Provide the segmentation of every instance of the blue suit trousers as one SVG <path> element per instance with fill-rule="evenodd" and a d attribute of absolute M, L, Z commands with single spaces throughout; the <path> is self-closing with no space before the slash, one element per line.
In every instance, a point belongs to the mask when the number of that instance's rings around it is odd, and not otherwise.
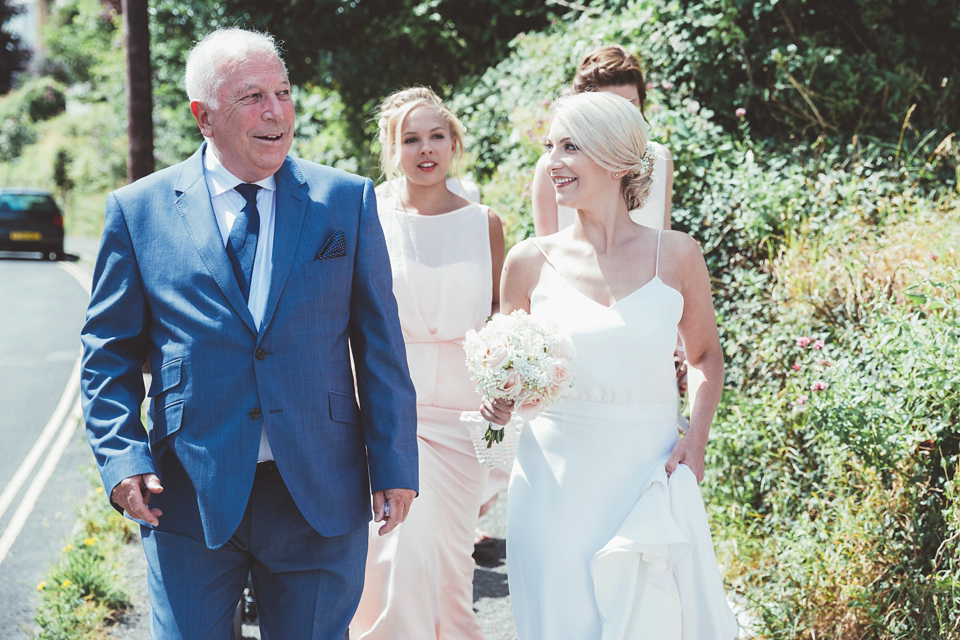
<path fill-rule="evenodd" d="M 362 590 L 368 531 L 367 525 L 341 536 L 325 537 L 316 532 L 300 513 L 273 462 L 258 465 L 253 489 L 240 526 L 226 544 L 217 549 L 208 549 L 203 541 L 181 533 L 164 532 L 142 527 L 142 542 L 148 562 L 148 580 L 151 609 L 150 630 L 153 640 L 233 640 L 233 616 L 250 572 L 253 578 L 261 635 L 264 640 L 310 639 L 321 640 L 342 640 L 359 601 Z M 161 518 L 182 522 L 199 518 L 196 503 L 189 501 L 165 502 Z M 165 491 L 188 479 L 180 468 L 164 478 Z"/>

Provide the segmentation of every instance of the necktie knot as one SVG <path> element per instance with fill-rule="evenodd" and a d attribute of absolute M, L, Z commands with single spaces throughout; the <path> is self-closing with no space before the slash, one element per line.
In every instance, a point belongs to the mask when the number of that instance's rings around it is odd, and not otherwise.
<path fill-rule="evenodd" d="M 256 206 L 256 197 L 258 192 L 261 188 L 259 185 L 250 183 L 241 183 L 236 185 L 235 190 L 243 196 L 248 206 Z"/>

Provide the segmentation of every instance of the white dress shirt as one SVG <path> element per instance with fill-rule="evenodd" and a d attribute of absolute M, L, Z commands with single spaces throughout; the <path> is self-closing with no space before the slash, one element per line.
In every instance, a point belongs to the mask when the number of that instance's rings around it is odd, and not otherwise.
<path fill-rule="evenodd" d="M 257 207 L 260 219 L 260 227 L 247 304 L 258 330 L 264 314 L 271 281 L 275 223 L 276 178 L 272 175 L 255 183 L 262 188 L 257 192 Z M 225 247 L 228 242 L 232 226 L 238 214 L 246 203 L 244 197 L 233 188 L 243 182 L 223 167 L 216 155 L 208 148 L 204 154 L 204 176 L 211 198 L 216 219 Z M 273 455 L 265 431 L 262 429 L 258 461 L 273 460 Z"/>

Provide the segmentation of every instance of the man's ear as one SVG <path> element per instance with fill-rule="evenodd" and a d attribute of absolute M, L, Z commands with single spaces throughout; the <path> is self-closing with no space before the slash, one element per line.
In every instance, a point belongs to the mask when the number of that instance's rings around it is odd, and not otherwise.
<path fill-rule="evenodd" d="M 201 133 L 205 138 L 213 138 L 213 129 L 210 120 L 210 109 L 201 101 L 195 100 L 190 102 L 190 109 L 197 123 Z"/>

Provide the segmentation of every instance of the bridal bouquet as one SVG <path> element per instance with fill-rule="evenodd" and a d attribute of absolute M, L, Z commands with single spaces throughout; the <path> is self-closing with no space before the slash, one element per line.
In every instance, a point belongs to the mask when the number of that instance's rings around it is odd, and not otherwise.
<path fill-rule="evenodd" d="M 501 399 L 514 401 L 515 415 L 522 419 L 532 418 L 558 399 L 573 382 L 572 367 L 575 351 L 571 340 L 556 327 L 536 321 L 523 310 L 517 310 L 508 315 L 497 315 L 480 330 L 467 332 L 464 342 L 467 366 L 477 384 L 478 392 L 486 399 Z M 488 423 L 483 437 L 487 448 L 503 441 L 505 428 Z"/>

